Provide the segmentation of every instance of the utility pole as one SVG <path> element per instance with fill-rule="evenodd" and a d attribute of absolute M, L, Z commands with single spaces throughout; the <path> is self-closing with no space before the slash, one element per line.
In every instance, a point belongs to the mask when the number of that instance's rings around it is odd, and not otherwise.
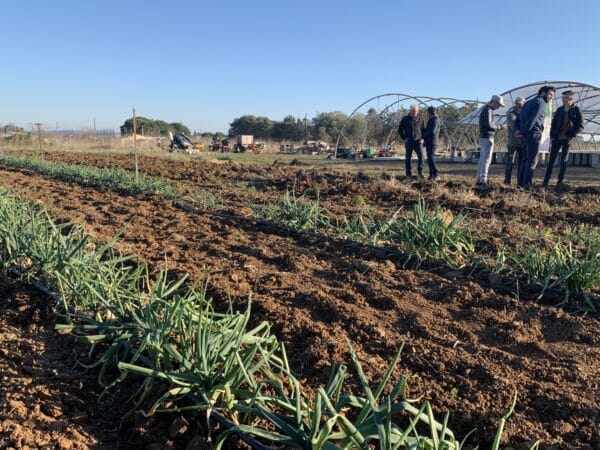
<path fill-rule="evenodd" d="M 35 123 L 37 130 L 38 135 L 40 152 L 41 154 L 41 158 L 44 159 L 43 145 L 42 141 L 41 126 L 43 124 L 39 123 Z"/>
<path fill-rule="evenodd" d="M 139 181 L 139 167 L 137 150 L 136 139 L 136 132 L 137 134 L 136 125 L 136 117 L 135 106 L 133 109 L 133 113 L 132 117 L 133 121 L 133 145 L 134 149 L 135 169 L 135 173 L 136 183 L 140 182 Z"/>
<path fill-rule="evenodd" d="M 96 126 L 96 120 L 94 115 L 93 120 L 93 137 L 92 139 L 94 143 L 94 145 L 97 145 L 98 139 L 97 131 Z"/>
<path fill-rule="evenodd" d="M 307 116 L 305 113 L 304 122 L 304 143 L 306 144 L 308 142 L 307 135 Z"/>

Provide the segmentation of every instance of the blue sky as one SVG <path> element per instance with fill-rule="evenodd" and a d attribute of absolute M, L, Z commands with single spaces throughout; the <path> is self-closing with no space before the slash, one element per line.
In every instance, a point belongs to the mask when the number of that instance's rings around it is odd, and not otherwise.
<path fill-rule="evenodd" d="M 311 118 L 318 112 L 338 110 L 348 112 L 368 97 L 387 92 L 480 99 L 528 82 L 549 79 L 580 81 L 600 86 L 600 3 L 596 0 L 569 2 L 548 0 L 487 2 L 481 1 L 295 1 L 202 1 L 26 0 L 3 2 L 1 14 L 0 126 L 10 121 L 25 126 L 38 121 L 59 128 L 91 127 L 95 117 L 97 128 L 118 128 L 129 116 L 134 105 L 138 115 L 170 121 L 180 121 L 197 131 L 226 131 L 232 119 L 244 114 L 264 115 L 279 120 L 288 114 Z"/>

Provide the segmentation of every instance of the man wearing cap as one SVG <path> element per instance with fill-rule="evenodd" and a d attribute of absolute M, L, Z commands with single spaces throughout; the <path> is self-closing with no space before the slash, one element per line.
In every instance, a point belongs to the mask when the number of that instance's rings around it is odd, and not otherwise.
<path fill-rule="evenodd" d="M 498 95 L 493 95 L 490 101 L 482 107 L 479 117 L 480 147 L 480 155 L 477 173 L 477 186 L 487 185 L 489 168 L 492 159 L 495 133 L 499 130 L 505 128 L 505 125 L 499 125 L 494 122 L 494 113 L 492 112 L 505 105 L 502 97 Z"/>
<path fill-rule="evenodd" d="M 538 91 L 538 95 L 526 102 L 520 112 L 519 116 L 517 136 L 522 136 L 525 142 L 524 161 L 521 167 L 518 177 L 518 186 L 524 189 L 530 189 L 538 160 L 540 143 L 544 127 L 544 120 L 547 103 L 554 97 L 555 89 L 553 86 L 543 86 Z"/>
<path fill-rule="evenodd" d="M 580 132 L 583 130 L 583 121 L 580 109 L 574 105 L 573 97 L 574 95 L 573 91 L 568 90 L 562 93 L 562 101 L 563 105 L 557 109 L 553 118 L 551 125 L 550 135 L 551 139 L 551 148 L 547 167 L 542 187 L 547 187 L 550 180 L 555 162 L 561 148 L 560 167 L 558 177 L 557 188 L 563 182 L 568 160 L 569 149 L 571 140 Z"/>
<path fill-rule="evenodd" d="M 408 115 L 403 117 L 399 125 L 398 131 L 401 138 L 405 141 L 406 157 L 405 163 L 406 177 L 412 177 L 412 166 L 411 161 L 413 151 L 417 154 L 418 164 L 417 168 L 419 177 L 423 177 L 423 157 L 422 150 L 423 138 L 422 138 L 425 127 L 424 119 L 421 117 L 418 105 L 414 104 L 410 106 Z"/>
<path fill-rule="evenodd" d="M 507 144 L 507 156 L 505 162 L 505 176 L 504 183 L 510 185 L 511 181 L 513 166 L 516 158 L 517 166 L 517 174 L 518 174 L 523 161 L 523 142 L 520 138 L 516 136 L 518 115 L 525 102 L 525 99 L 521 97 L 516 97 L 513 107 L 507 114 L 507 125 L 508 129 Z"/>
<path fill-rule="evenodd" d="M 428 119 L 423 135 L 425 145 L 426 149 L 427 161 L 429 169 L 429 180 L 436 180 L 438 177 L 438 171 L 435 160 L 435 152 L 438 144 L 441 125 L 440 118 L 437 116 L 436 109 L 432 106 L 427 107 Z"/>

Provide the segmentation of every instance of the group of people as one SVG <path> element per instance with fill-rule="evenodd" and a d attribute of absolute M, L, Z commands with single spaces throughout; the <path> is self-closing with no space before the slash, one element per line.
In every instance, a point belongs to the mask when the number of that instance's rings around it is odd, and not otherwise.
<path fill-rule="evenodd" d="M 530 189 L 538 161 L 546 114 L 547 105 L 554 97 L 556 90 L 553 86 L 544 86 L 538 90 L 537 96 L 527 101 L 520 97 L 516 98 L 512 108 L 507 112 L 506 125 L 498 125 L 494 119 L 494 111 L 505 106 L 504 99 L 498 95 L 493 95 L 490 101 L 482 107 L 479 116 L 479 133 L 480 155 L 476 180 L 478 186 L 487 185 L 489 169 L 493 156 L 495 135 L 500 130 L 508 128 L 507 152 L 504 182 L 510 185 L 515 161 L 517 166 L 517 185 L 524 189 Z M 438 143 L 441 123 L 434 107 L 427 107 L 428 122 L 420 116 L 418 105 L 411 105 L 408 114 L 402 118 L 398 130 L 400 137 L 404 140 L 406 152 L 405 169 L 407 178 L 412 176 L 412 153 L 416 153 L 418 160 L 417 170 L 419 176 L 423 177 L 423 145 L 425 145 L 430 179 L 437 179 L 438 171 L 435 159 L 435 153 Z M 566 89 L 562 94 L 562 106 L 557 109 L 551 122 L 550 135 L 551 141 L 549 158 L 542 186 L 547 187 L 550 181 L 555 163 L 560 151 L 560 166 L 558 176 L 558 186 L 563 182 L 567 166 L 570 144 L 573 138 L 583 130 L 583 118 L 580 110 L 574 103 L 574 92 Z"/>
<path fill-rule="evenodd" d="M 438 178 L 438 171 L 435 159 L 435 153 L 438 143 L 441 123 L 434 107 L 428 107 L 427 110 L 428 119 L 426 123 L 420 114 L 418 105 L 414 104 L 410 106 L 408 114 L 401 119 L 398 130 L 400 137 L 404 140 L 406 152 L 405 169 L 407 178 L 412 176 L 412 153 L 416 153 L 418 160 L 417 170 L 419 177 L 423 177 L 423 157 L 422 146 L 425 145 L 428 166 L 429 168 L 429 178 L 434 180 Z"/>
<path fill-rule="evenodd" d="M 546 111 L 548 104 L 555 96 L 557 90 L 552 86 L 544 86 L 539 89 L 537 96 L 527 101 L 520 97 L 516 98 L 513 106 L 508 112 L 506 125 L 495 124 L 493 112 L 499 108 L 505 106 L 502 96 L 494 95 L 482 109 L 479 118 L 480 144 L 480 158 L 477 173 L 477 185 L 487 184 L 489 167 L 492 159 L 495 133 L 500 129 L 508 128 L 507 154 L 504 183 L 510 184 L 515 160 L 517 164 L 517 185 L 524 189 L 530 189 L 539 158 L 540 146 L 545 125 Z M 550 153 L 542 187 L 548 187 L 557 158 L 560 151 L 560 165 L 557 186 L 563 182 L 567 167 L 570 144 L 573 138 L 583 130 L 583 118 L 580 110 L 574 103 L 574 92 L 566 89 L 562 94 L 562 105 L 556 111 L 550 124 Z"/>

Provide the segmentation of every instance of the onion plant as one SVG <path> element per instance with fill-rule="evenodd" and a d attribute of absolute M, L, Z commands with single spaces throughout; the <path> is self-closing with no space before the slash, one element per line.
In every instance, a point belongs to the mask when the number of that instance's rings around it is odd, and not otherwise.
<path fill-rule="evenodd" d="M 392 228 L 393 235 L 392 240 L 400 245 L 412 261 L 413 265 L 417 267 L 426 259 L 435 259 L 442 260 L 453 266 L 459 266 L 465 264 L 474 251 L 474 246 L 468 229 L 462 226 L 465 217 L 461 214 L 451 217 L 444 214 L 440 206 L 430 210 L 423 197 L 420 197 L 418 202 L 413 207 L 412 215 L 396 222 Z"/>
<path fill-rule="evenodd" d="M 528 247 L 512 255 L 513 270 L 526 276 L 529 282 L 538 283 L 542 285 L 541 297 L 547 289 L 556 288 L 564 290 L 565 294 L 565 302 L 572 295 L 583 295 L 585 299 L 587 308 L 596 312 L 596 308 L 589 297 L 591 291 L 600 287 L 600 247 L 590 247 L 584 251 L 574 248 L 572 244 L 559 242 L 549 249 L 541 249 L 537 247 Z"/>
<path fill-rule="evenodd" d="M 287 191 L 280 201 L 261 205 L 251 205 L 251 208 L 255 215 L 269 220 L 273 222 L 295 230 L 307 230 L 312 231 L 329 227 L 329 219 L 326 215 L 324 210 L 317 199 L 316 201 L 305 199 L 304 197 L 296 195 L 295 191 Z"/>

